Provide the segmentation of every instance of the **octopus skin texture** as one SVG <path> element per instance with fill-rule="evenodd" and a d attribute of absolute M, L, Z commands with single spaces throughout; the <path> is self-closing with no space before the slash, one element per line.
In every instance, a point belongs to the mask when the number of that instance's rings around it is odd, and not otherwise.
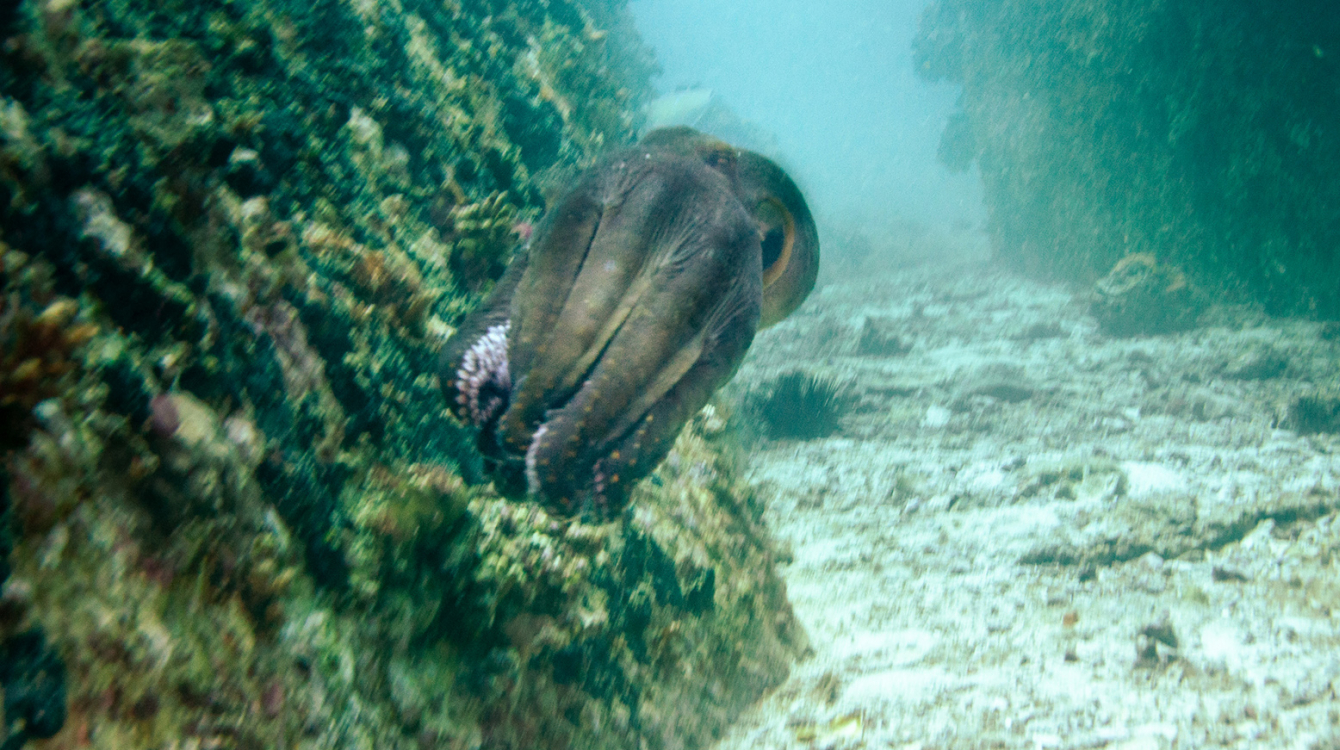
<path fill-rule="evenodd" d="M 797 186 L 768 159 L 683 127 L 653 130 L 635 147 L 615 153 L 584 173 L 551 208 L 483 305 L 464 320 L 443 351 L 440 377 L 450 411 L 459 419 L 478 428 L 478 445 L 499 491 L 511 497 L 529 496 L 559 515 L 609 518 L 622 512 L 633 486 L 660 464 L 684 425 L 735 372 L 757 330 L 781 320 L 801 303 L 813 287 L 818 267 L 818 241 L 813 219 Z"/>

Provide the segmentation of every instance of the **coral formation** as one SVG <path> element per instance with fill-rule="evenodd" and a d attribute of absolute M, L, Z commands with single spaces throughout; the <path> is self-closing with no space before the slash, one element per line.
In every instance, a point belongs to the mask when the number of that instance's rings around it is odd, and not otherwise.
<path fill-rule="evenodd" d="M 515 209 L 504 202 L 502 193 L 495 193 L 478 202 L 452 208 L 449 217 L 449 236 L 454 238 L 451 260 L 451 268 L 454 274 L 475 289 L 481 288 L 484 282 L 498 279 L 511 259 L 511 250 L 517 244 L 514 229 L 516 224 Z"/>
<path fill-rule="evenodd" d="M 45 265 L 31 262 L 25 254 L 9 249 L 0 242 L 0 437 L 0 451 L 21 447 L 31 427 L 31 411 L 43 400 L 57 396 L 68 386 L 68 378 L 76 369 L 76 350 L 96 334 L 96 325 L 76 320 L 80 307 L 74 300 L 53 294 Z"/>
<path fill-rule="evenodd" d="M 631 140 L 650 67 L 621 2 L 354 3 L 235 0 L 165 6 L 114 0 L 34 0 L 0 9 L 0 429 L 0 579 L 0 665 L 9 745 L 44 736 L 60 747 L 669 747 L 706 743 L 743 707 L 780 681 L 804 645 L 749 498 L 720 449 L 689 433 L 620 525 L 566 524 L 500 498 L 483 478 L 470 435 L 448 416 L 434 371 L 441 343 L 486 294 L 516 242 L 511 230 L 541 211 L 540 172 L 587 167 L 603 149 Z"/>
<path fill-rule="evenodd" d="M 1340 236 L 1333 208 L 1340 200 L 1340 182 L 1331 166 L 1340 160 L 1340 136 L 1329 125 L 1340 113 L 1339 16 L 1321 0 L 1269 5 L 1243 0 L 1207 4 L 1184 0 L 1150 4 L 1131 0 L 1102 0 L 981 3 L 970 0 L 937 0 L 925 11 L 914 51 L 919 70 L 928 80 L 962 83 L 961 113 L 948 121 L 939 154 L 950 167 L 980 166 L 993 239 L 1001 255 L 1017 267 L 1044 276 L 1092 283 L 1126 255 L 1149 253 L 1184 269 L 1195 286 L 1262 304 L 1275 313 L 1340 317 L 1340 257 L 1334 251 Z"/>

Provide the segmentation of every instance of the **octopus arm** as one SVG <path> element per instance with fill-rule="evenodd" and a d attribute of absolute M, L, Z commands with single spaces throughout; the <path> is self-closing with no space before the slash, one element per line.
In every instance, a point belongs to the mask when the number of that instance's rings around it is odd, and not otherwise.
<path fill-rule="evenodd" d="M 589 371 L 580 366 L 579 385 L 571 395 L 543 413 L 543 427 L 535 432 L 525 455 L 530 490 L 565 508 L 576 502 L 592 479 L 591 467 L 599 463 L 623 467 L 620 471 L 595 477 L 592 494 L 597 502 L 609 503 L 608 493 L 630 484 L 653 469 L 684 422 L 733 371 L 750 340 L 759 317 L 759 241 L 751 219 L 722 186 L 708 180 L 692 190 L 679 190 L 684 200 L 680 217 L 663 211 L 655 217 L 658 230 L 683 222 L 691 229 L 647 232 L 662 239 L 691 237 L 692 249 L 658 246 L 650 249 L 662 262 L 680 255 L 694 258 L 694 263 L 644 262 L 642 274 L 627 289 L 635 295 L 614 307 L 627 312 L 594 358 L 589 351 L 580 363 L 594 362 Z M 662 403 L 678 392 L 694 400 L 674 408 Z M 613 445 L 625 446 L 616 456 L 610 452 Z M 715 211 L 713 200 L 725 207 Z M 555 335 L 565 335 L 561 325 Z M 550 395 L 567 396 L 561 390 Z"/>
<path fill-rule="evenodd" d="M 557 410 L 599 381 L 607 359 L 618 372 L 603 371 L 614 385 L 596 390 L 607 405 L 614 408 L 624 403 L 625 391 L 639 386 L 657 360 L 688 344 L 698 326 L 696 320 L 722 285 L 722 278 L 733 272 L 712 246 L 705 253 L 699 245 L 717 243 L 718 226 L 700 227 L 705 210 L 717 225 L 723 221 L 721 205 L 737 207 L 730 217 L 739 233 L 749 221 L 721 177 L 690 157 L 655 159 L 626 158 L 595 172 L 600 178 L 584 183 L 560 210 L 560 214 L 586 218 L 590 210 L 570 209 L 566 204 L 599 206 L 599 217 L 584 235 L 590 241 L 574 242 L 572 237 L 589 228 L 585 221 L 554 223 L 532 248 L 531 264 L 519 298 L 528 302 L 514 308 L 512 349 L 518 371 L 527 373 L 519 382 L 498 434 L 506 446 L 516 453 L 527 451 L 537 428 Z M 677 257 L 693 258 L 693 263 L 673 262 Z M 618 356 L 619 348 L 630 348 L 627 357 Z"/>

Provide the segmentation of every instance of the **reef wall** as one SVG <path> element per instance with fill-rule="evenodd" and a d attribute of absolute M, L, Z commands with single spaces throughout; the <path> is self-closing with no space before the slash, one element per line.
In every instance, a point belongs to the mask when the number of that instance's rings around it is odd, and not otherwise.
<path fill-rule="evenodd" d="M 962 84 L 961 113 L 951 120 L 941 139 L 941 159 L 954 168 L 980 165 L 995 243 L 1002 258 L 1027 272 L 1073 280 L 1094 280 L 1125 256 L 1143 252 L 1184 269 L 1205 290 L 1263 304 L 1270 312 L 1340 317 L 1340 175 L 1340 23 L 1334 4 L 1325 0 L 1198 2 L 1194 0 L 936 0 L 924 14 L 914 52 L 922 76 Z"/>
<path fill-rule="evenodd" d="M 0 663 L 6 748 L 53 735 L 53 747 L 677 748 L 705 745 L 740 709 L 780 682 L 804 647 L 749 494 L 735 478 L 720 419 L 698 418 L 619 524 L 564 523 L 527 504 L 502 501 L 480 479 L 470 436 L 447 416 L 434 375 L 436 351 L 506 266 L 523 227 L 539 215 L 546 186 L 632 137 L 652 66 L 620 0 L 527 0 L 517 3 L 389 0 L 3 0 L 0 4 L 0 544 Z"/>

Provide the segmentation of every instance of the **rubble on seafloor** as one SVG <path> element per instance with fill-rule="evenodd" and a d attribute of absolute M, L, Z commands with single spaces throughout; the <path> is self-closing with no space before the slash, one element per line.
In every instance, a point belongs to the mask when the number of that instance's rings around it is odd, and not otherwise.
<path fill-rule="evenodd" d="M 500 500 L 481 479 L 470 435 L 447 416 L 435 377 L 436 352 L 454 324 L 485 295 L 544 201 L 541 184 L 632 138 L 651 67 L 621 2 L 374 4 L 253 0 L 163 6 L 114 0 L 26 0 L 0 16 L 0 395 L 3 582 L 0 592 L 0 666 L 7 747 L 47 736 L 58 747 L 672 748 L 707 744 L 738 712 L 783 680 L 807 641 L 792 616 L 755 500 L 738 479 L 717 416 L 695 420 L 620 522 L 599 526 L 549 517 L 533 505 Z"/>
<path fill-rule="evenodd" d="M 811 637 L 815 656 L 796 666 L 788 682 L 740 718 L 719 748 L 798 750 L 1036 748 L 1148 750 L 1195 747 L 1327 750 L 1340 741 L 1340 414 L 1335 382 L 1340 356 L 1334 323 L 1273 317 L 1250 305 L 1212 304 L 1202 309 L 1193 327 L 1164 334 L 1113 333 L 1095 313 L 1089 292 L 1020 278 L 952 246 L 921 264 L 879 257 L 819 288 L 795 315 L 762 333 L 724 395 L 726 405 L 792 372 L 849 383 L 850 402 L 832 435 L 815 439 L 760 435 L 745 478 L 764 502 L 766 522 L 785 554 L 782 570 L 796 615 Z M 872 319 L 897 332 L 904 345 L 877 356 L 862 346 Z"/>

